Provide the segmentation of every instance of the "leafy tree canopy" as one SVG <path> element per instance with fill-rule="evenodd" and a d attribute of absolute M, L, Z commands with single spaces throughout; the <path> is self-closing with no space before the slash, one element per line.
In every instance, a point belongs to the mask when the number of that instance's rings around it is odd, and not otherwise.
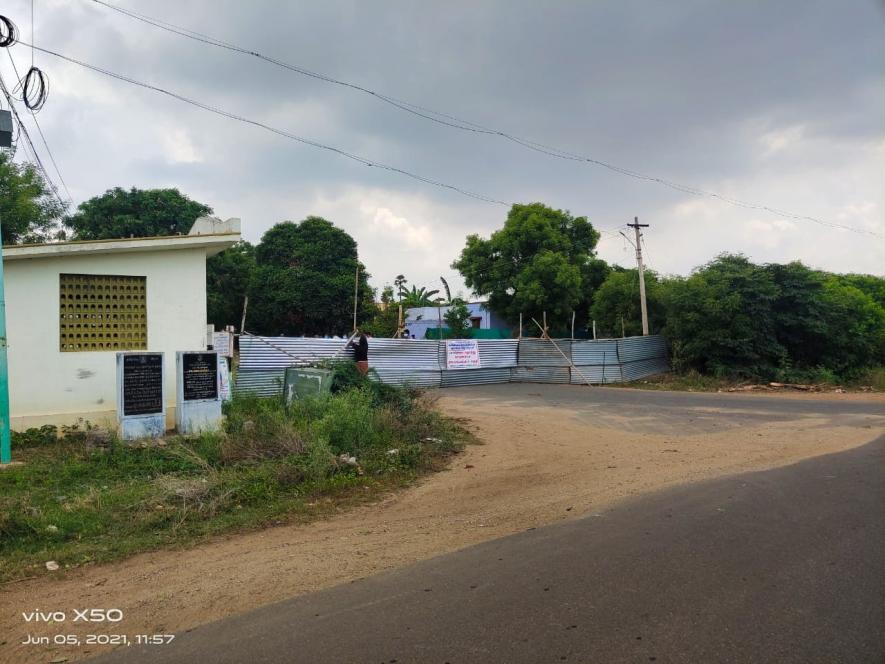
<path fill-rule="evenodd" d="M 605 280 L 596 291 L 591 311 L 591 318 L 596 321 L 598 336 L 617 337 L 622 336 L 622 319 L 623 321 L 623 333 L 627 336 L 642 335 L 639 281 L 638 270 L 621 268 L 610 272 Z M 644 274 L 650 333 L 660 333 L 666 322 L 664 283 L 654 271 L 645 269 Z"/>
<path fill-rule="evenodd" d="M 373 290 L 368 285 L 368 274 L 358 260 L 356 243 L 351 236 L 325 219 L 311 216 L 298 223 L 283 222 L 268 230 L 255 250 L 256 265 L 249 283 L 249 303 L 246 328 L 251 332 L 274 335 L 348 334 L 353 326 L 354 286 L 355 271 L 359 265 L 358 325 L 370 320 L 375 310 Z"/>
<path fill-rule="evenodd" d="M 820 362 L 824 349 L 830 342 L 829 312 L 823 298 L 825 275 L 809 268 L 797 261 L 786 264 L 769 264 L 763 267 L 778 291 L 772 303 L 772 322 L 776 340 L 783 348 L 790 367 L 813 367 Z"/>
<path fill-rule="evenodd" d="M 442 298 L 434 297 L 439 294 L 439 290 L 429 290 L 424 287 L 417 287 L 413 285 L 411 289 L 401 291 L 401 302 L 404 308 L 432 306 L 439 302 Z"/>
<path fill-rule="evenodd" d="M 577 325 L 585 327 L 593 291 L 605 279 L 606 267 L 602 261 L 594 261 L 594 252 L 599 234 L 585 217 L 576 217 L 565 211 L 553 209 L 540 203 L 512 206 L 503 228 L 495 232 L 487 240 L 474 234 L 467 237 L 466 246 L 452 266 L 462 274 L 468 287 L 481 296 L 488 296 L 490 308 L 512 324 L 518 322 L 520 313 L 539 320 L 545 310 L 549 321 L 562 326 L 571 319 L 572 312 L 577 311 Z"/>
<path fill-rule="evenodd" d="M 829 276 L 823 283 L 822 301 L 828 326 L 827 343 L 820 352 L 819 364 L 837 374 L 849 377 L 857 375 L 866 367 L 885 364 L 885 310 L 869 295 L 860 289 L 847 283 L 839 276 Z"/>
<path fill-rule="evenodd" d="M 854 287 L 868 295 L 881 307 L 885 308 L 885 278 L 867 274 L 843 274 L 837 276 L 838 280 L 843 283 Z"/>
<path fill-rule="evenodd" d="M 136 237 L 146 237 L 187 234 L 196 219 L 212 213 L 212 209 L 206 205 L 192 200 L 175 189 L 159 189 L 143 190 L 135 188 L 128 190 L 116 187 L 79 205 L 76 212 L 65 219 L 65 224 L 70 228 L 72 239 L 87 240 Z"/>
<path fill-rule="evenodd" d="M 773 310 L 778 290 L 769 272 L 740 255 L 723 254 L 684 279 L 676 279 L 670 284 L 667 329 L 673 343 L 675 360 L 684 368 L 693 368 L 721 375 L 728 374 L 740 376 L 772 376 L 785 356 L 785 349 L 776 339 Z"/>
<path fill-rule="evenodd" d="M 58 231 L 59 222 L 66 210 L 65 205 L 59 201 L 35 167 L 30 164 L 19 164 L 13 161 L 8 153 L 0 151 L 0 228 L 2 228 L 2 244 L 12 244 L 26 242 L 41 242 L 53 239 Z"/>
<path fill-rule="evenodd" d="M 206 269 L 207 277 L 207 320 L 221 330 L 228 325 L 232 325 L 239 329 L 241 322 L 244 302 L 251 276 L 255 268 L 255 248 L 245 240 L 207 259 Z"/>

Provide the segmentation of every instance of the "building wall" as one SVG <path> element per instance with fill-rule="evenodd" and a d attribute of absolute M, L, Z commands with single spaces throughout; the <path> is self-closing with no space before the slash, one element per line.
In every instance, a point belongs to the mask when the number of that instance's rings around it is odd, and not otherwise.
<path fill-rule="evenodd" d="M 439 321 L 451 307 L 443 306 L 441 307 L 428 307 L 410 308 L 406 310 L 404 324 L 407 329 L 419 339 L 424 339 L 428 329 L 444 328 L 448 327 L 444 320 Z M 488 329 L 494 327 L 508 327 L 503 321 L 488 310 L 484 302 L 471 302 L 466 304 L 471 317 L 481 317 L 480 329 Z"/>
<path fill-rule="evenodd" d="M 206 349 L 206 248 L 191 249 L 51 257 L 6 261 L 4 265 L 7 323 L 11 426 L 18 430 L 45 424 L 74 424 L 80 418 L 99 425 L 116 427 L 116 351 L 80 352 L 60 352 L 59 347 L 59 273 L 146 276 L 148 350 L 164 352 L 167 426 L 174 427 L 175 381 L 175 351 Z"/>

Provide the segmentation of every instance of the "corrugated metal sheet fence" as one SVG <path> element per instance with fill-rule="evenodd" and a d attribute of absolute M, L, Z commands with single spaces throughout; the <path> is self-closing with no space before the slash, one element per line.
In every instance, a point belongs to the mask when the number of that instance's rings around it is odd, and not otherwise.
<path fill-rule="evenodd" d="M 629 381 L 668 370 L 667 345 L 663 336 L 649 336 L 609 340 L 551 340 L 541 339 L 477 340 L 481 368 L 446 370 L 446 341 L 374 339 L 370 342 L 370 365 L 381 381 L 392 384 L 422 387 L 448 387 L 506 382 L 585 383 L 584 377 L 595 383 Z M 311 364 L 320 360 L 352 357 L 352 351 L 344 348 L 345 340 L 331 339 L 243 336 L 240 340 L 240 362 L 234 391 L 269 396 L 281 393 L 285 367 Z"/>

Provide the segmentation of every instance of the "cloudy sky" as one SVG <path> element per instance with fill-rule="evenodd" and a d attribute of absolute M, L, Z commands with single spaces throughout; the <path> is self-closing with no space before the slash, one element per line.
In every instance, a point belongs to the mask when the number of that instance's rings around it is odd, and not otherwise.
<path fill-rule="evenodd" d="M 225 0 L 121 0 L 115 4 L 403 100 L 623 168 L 880 235 L 854 233 L 691 195 L 588 164 L 538 154 L 499 137 L 453 129 L 404 112 L 370 96 L 157 29 L 87 0 L 36 0 L 36 44 L 297 135 L 506 202 L 540 201 L 587 217 L 600 229 L 614 229 L 635 217 L 651 225 L 646 234 L 647 264 L 666 273 L 685 273 L 723 251 L 740 251 L 759 261 L 800 260 L 828 270 L 885 273 L 885 15 L 878 0 L 641 1 L 530 2 L 509 0 L 261 2 Z M 487 235 L 502 225 L 508 208 L 363 165 L 38 53 L 35 61 L 51 77 L 51 96 L 38 118 L 76 204 L 113 186 L 174 187 L 213 207 L 219 217 L 242 217 L 245 237 L 253 242 L 278 221 L 323 215 L 353 235 L 377 287 L 403 272 L 412 282 L 434 286 L 441 275 L 462 286 L 450 267 L 469 232 Z M 599 244 L 600 257 L 630 266 L 634 257 L 621 237 L 611 232 Z M 3 9 L 29 42 L 31 2 L 8 0 Z M 22 74 L 30 63 L 31 52 L 21 44 L 11 50 Z M 1 56 L 0 71 L 7 82 L 15 80 L 7 56 Z"/>

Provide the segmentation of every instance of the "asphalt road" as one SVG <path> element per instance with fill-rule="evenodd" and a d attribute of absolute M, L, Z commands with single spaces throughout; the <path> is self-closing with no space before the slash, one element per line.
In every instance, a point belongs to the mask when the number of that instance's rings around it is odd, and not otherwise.
<path fill-rule="evenodd" d="M 885 436 L 863 447 L 781 468 L 677 488 L 620 504 L 603 513 L 503 538 L 395 571 L 262 608 L 181 634 L 171 645 L 147 649 L 125 648 L 95 662 L 334 663 L 517 663 L 570 662 L 597 663 L 819 663 L 882 664 L 885 655 Z"/>
<path fill-rule="evenodd" d="M 698 434 L 767 423 L 808 420 L 814 427 L 824 419 L 828 425 L 844 425 L 883 429 L 885 422 L 885 404 L 880 400 L 874 401 L 804 398 L 791 398 L 787 395 L 687 392 L 642 390 L 611 387 L 595 387 L 564 385 L 534 385 L 522 383 L 508 383 L 441 390 L 441 395 L 467 398 L 474 405 L 488 404 L 489 409 L 506 402 L 520 406 L 562 406 L 587 421 L 629 431 L 671 434 Z"/>

